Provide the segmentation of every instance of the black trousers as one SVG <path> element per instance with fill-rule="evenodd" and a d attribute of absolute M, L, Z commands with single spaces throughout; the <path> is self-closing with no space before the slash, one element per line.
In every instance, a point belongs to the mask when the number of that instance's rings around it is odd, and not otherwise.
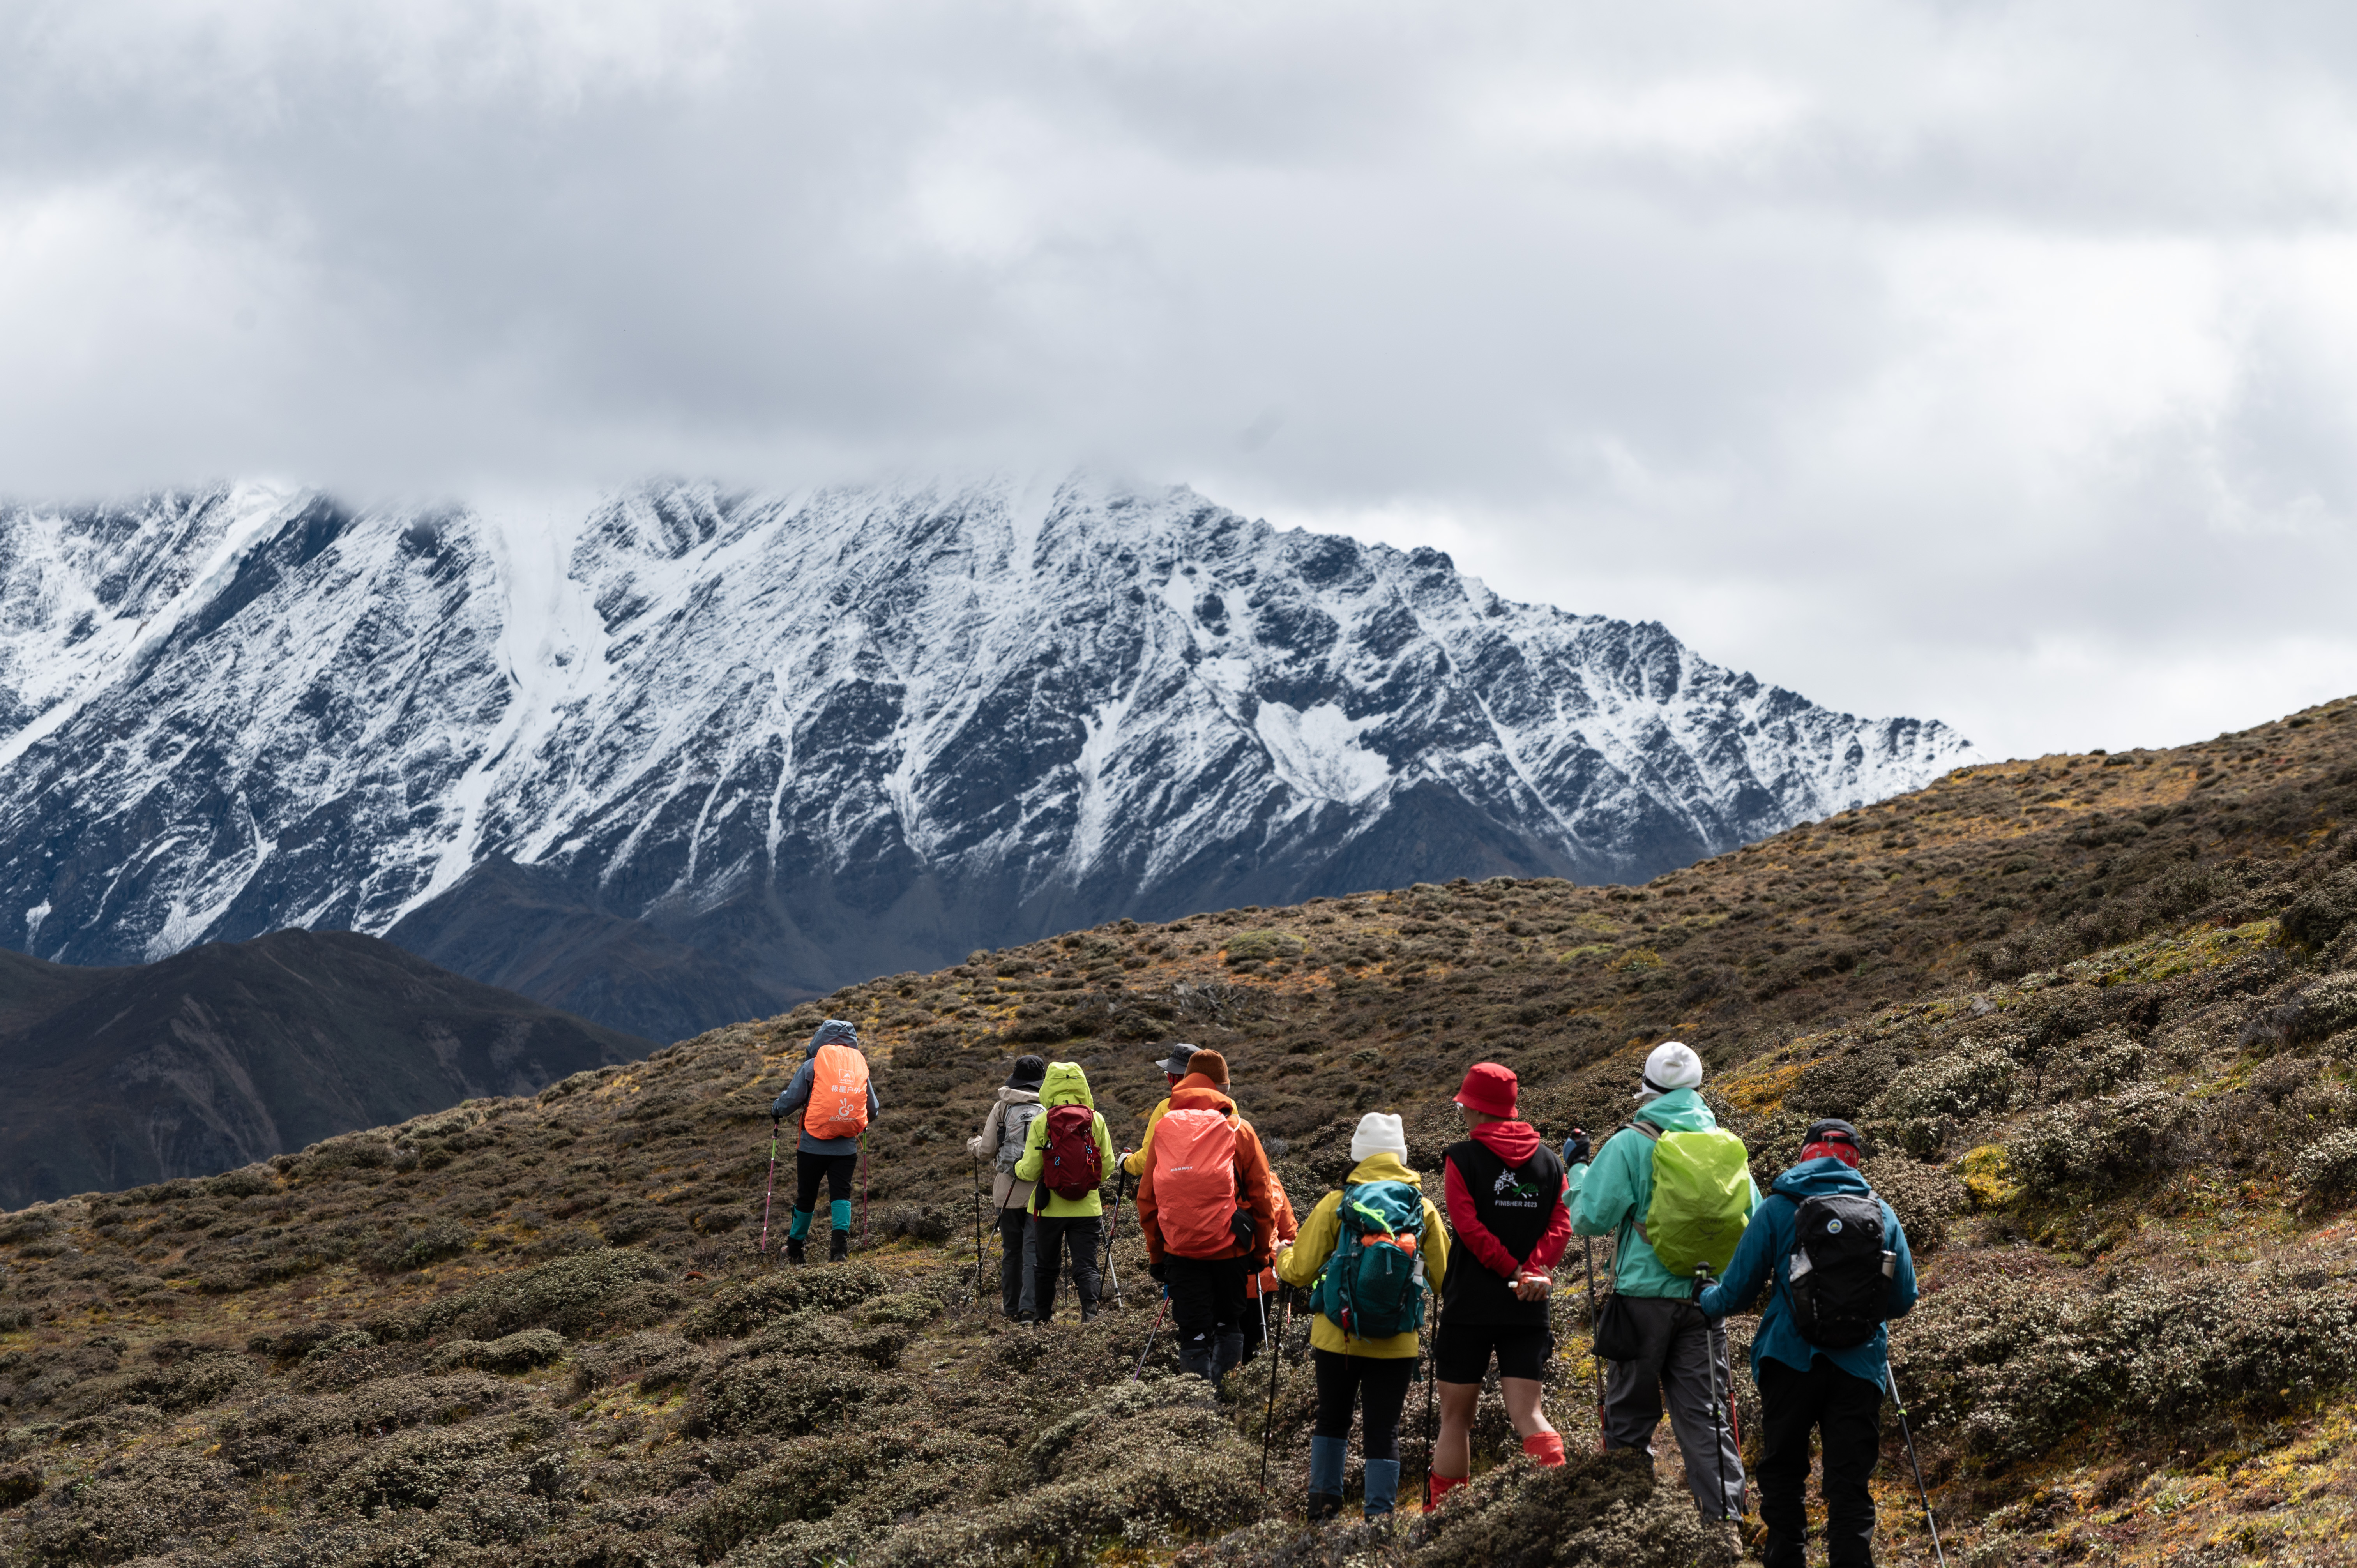
<path fill-rule="evenodd" d="M 1036 1253 L 1032 1278 L 1035 1318 L 1042 1323 L 1052 1316 L 1059 1274 L 1062 1272 L 1064 1254 L 1069 1248 L 1074 1283 L 1083 1310 L 1094 1308 L 1100 1297 L 1098 1266 L 1101 1216 L 1051 1217 L 1041 1215 L 1032 1219 Z"/>
<path fill-rule="evenodd" d="M 1418 1364 L 1415 1357 L 1373 1358 L 1318 1349 L 1312 1352 L 1317 1391 L 1316 1436 L 1347 1439 L 1351 1429 L 1354 1402 L 1362 1408 L 1361 1453 L 1368 1459 L 1398 1460 L 1398 1432 L 1402 1414 Z"/>
<path fill-rule="evenodd" d="M 1805 1373 L 1770 1358 L 1760 1362 L 1760 1384 L 1764 1413 L 1764 1452 L 1756 1472 L 1762 1519 L 1768 1531 L 1762 1552 L 1765 1568 L 1803 1568 L 1805 1527 L 1803 1494 L 1810 1465 L 1811 1432 L 1817 1432 L 1823 1456 L 1822 1493 L 1826 1506 L 1828 1562 L 1835 1568 L 1872 1568 L 1871 1541 L 1876 1514 L 1868 1485 L 1878 1458 L 1881 1388 L 1844 1370 L 1820 1354 Z"/>
<path fill-rule="evenodd" d="M 1199 1260 L 1166 1255 L 1164 1262 L 1172 1317 L 1182 1368 L 1216 1381 L 1242 1359 L 1242 1320 L 1245 1306 L 1244 1283 L 1252 1265 L 1243 1258 Z"/>
<path fill-rule="evenodd" d="M 827 1186 L 831 1201 L 843 1202 L 850 1200 L 859 1158 L 856 1153 L 835 1155 L 797 1152 L 797 1195 L 794 1208 L 804 1212 L 813 1211 L 822 1179 Z"/>

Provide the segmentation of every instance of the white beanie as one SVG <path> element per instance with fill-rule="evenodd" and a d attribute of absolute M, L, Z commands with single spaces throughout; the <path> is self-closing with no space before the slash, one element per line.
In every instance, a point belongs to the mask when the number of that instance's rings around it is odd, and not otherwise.
<path fill-rule="evenodd" d="M 1379 1153 L 1391 1153 L 1405 1162 L 1407 1151 L 1402 1117 L 1372 1112 L 1363 1115 L 1354 1133 L 1351 1146 L 1351 1156 L 1355 1165 Z"/>
<path fill-rule="evenodd" d="M 1695 1052 L 1682 1042 L 1671 1041 L 1658 1046 L 1649 1054 L 1643 1075 L 1643 1087 L 1636 1097 L 1642 1102 L 1676 1090 L 1698 1088 L 1703 1080 L 1702 1064 Z"/>

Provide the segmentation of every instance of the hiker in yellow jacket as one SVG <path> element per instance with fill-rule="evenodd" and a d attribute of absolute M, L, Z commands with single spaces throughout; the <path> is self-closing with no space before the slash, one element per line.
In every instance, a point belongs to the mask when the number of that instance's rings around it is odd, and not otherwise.
<path fill-rule="evenodd" d="M 1122 1161 L 1122 1169 L 1132 1178 L 1141 1177 L 1146 1172 L 1148 1147 L 1156 1126 L 1169 1109 L 1170 1099 L 1167 1096 L 1150 1111 L 1138 1148 Z M 1169 1084 L 1174 1090 L 1189 1070 L 1188 1063 L 1200 1047 L 1179 1041 L 1167 1047 L 1167 1056 L 1157 1063 L 1165 1072 Z"/>
<path fill-rule="evenodd" d="M 1318 1407 L 1312 1440 L 1308 1512 L 1312 1523 L 1334 1517 L 1342 1508 L 1342 1483 L 1354 1403 L 1363 1405 L 1364 1515 L 1370 1520 L 1390 1513 L 1395 1505 L 1400 1470 L 1398 1429 L 1419 1356 L 1418 1331 L 1413 1325 L 1382 1338 L 1355 1338 L 1322 1308 L 1312 1319 L 1310 1339 Z M 1276 1260 L 1276 1273 L 1285 1283 L 1307 1290 L 1318 1282 L 1342 1239 L 1341 1202 L 1351 1189 L 1375 1183 L 1404 1184 L 1421 1197 L 1420 1175 L 1405 1164 L 1407 1148 L 1401 1117 L 1372 1112 L 1363 1116 L 1351 1144 L 1354 1164 L 1343 1189 L 1327 1193 L 1309 1213 L 1294 1242 Z M 1449 1249 L 1446 1223 L 1429 1198 L 1422 1200 L 1420 1256 L 1426 1287 L 1437 1296 L 1448 1274 Z"/>

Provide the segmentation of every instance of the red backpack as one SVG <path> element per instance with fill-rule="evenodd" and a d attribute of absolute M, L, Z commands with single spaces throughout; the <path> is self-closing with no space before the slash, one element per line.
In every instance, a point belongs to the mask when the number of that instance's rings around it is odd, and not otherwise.
<path fill-rule="evenodd" d="M 1168 1251 L 1183 1258 L 1216 1258 L 1234 1253 L 1238 1242 L 1232 1225 L 1238 1207 L 1235 1123 L 1225 1112 L 1209 1108 L 1168 1111 L 1155 1126 L 1150 1148 L 1157 1198 L 1157 1219 Z"/>
<path fill-rule="evenodd" d="M 1065 1104 L 1047 1111 L 1043 1165 L 1038 1187 L 1066 1201 L 1078 1201 L 1102 1187 L 1103 1175 L 1102 1154 L 1095 1136 L 1096 1113 L 1087 1105 Z M 1035 1196 L 1035 1213 L 1039 1206 Z"/>

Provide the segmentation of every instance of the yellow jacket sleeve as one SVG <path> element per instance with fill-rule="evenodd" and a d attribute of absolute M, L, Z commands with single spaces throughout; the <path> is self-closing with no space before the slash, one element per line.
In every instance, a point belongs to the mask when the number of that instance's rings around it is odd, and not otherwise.
<path fill-rule="evenodd" d="M 1122 1168 L 1132 1177 L 1143 1176 L 1148 1149 L 1155 1126 L 1169 1109 L 1169 1101 L 1167 1097 L 1149 1112 L 1145 1131 L 1138 1148 L 1122 1162 Z"/>
<path fill-rule="evenodd" d="M 1275 1265 L 1281 1282 L 1306 1290 L 1315 1282 L 1339 1241 L 1339 1208 L 1341 1194 L 1338 1191 L 1326 1194 L 1312 1210 L 1291 1245 L 1283 1250 Z M 1429 1257 L 1429 1221 L 1426 1246 Z"/>

